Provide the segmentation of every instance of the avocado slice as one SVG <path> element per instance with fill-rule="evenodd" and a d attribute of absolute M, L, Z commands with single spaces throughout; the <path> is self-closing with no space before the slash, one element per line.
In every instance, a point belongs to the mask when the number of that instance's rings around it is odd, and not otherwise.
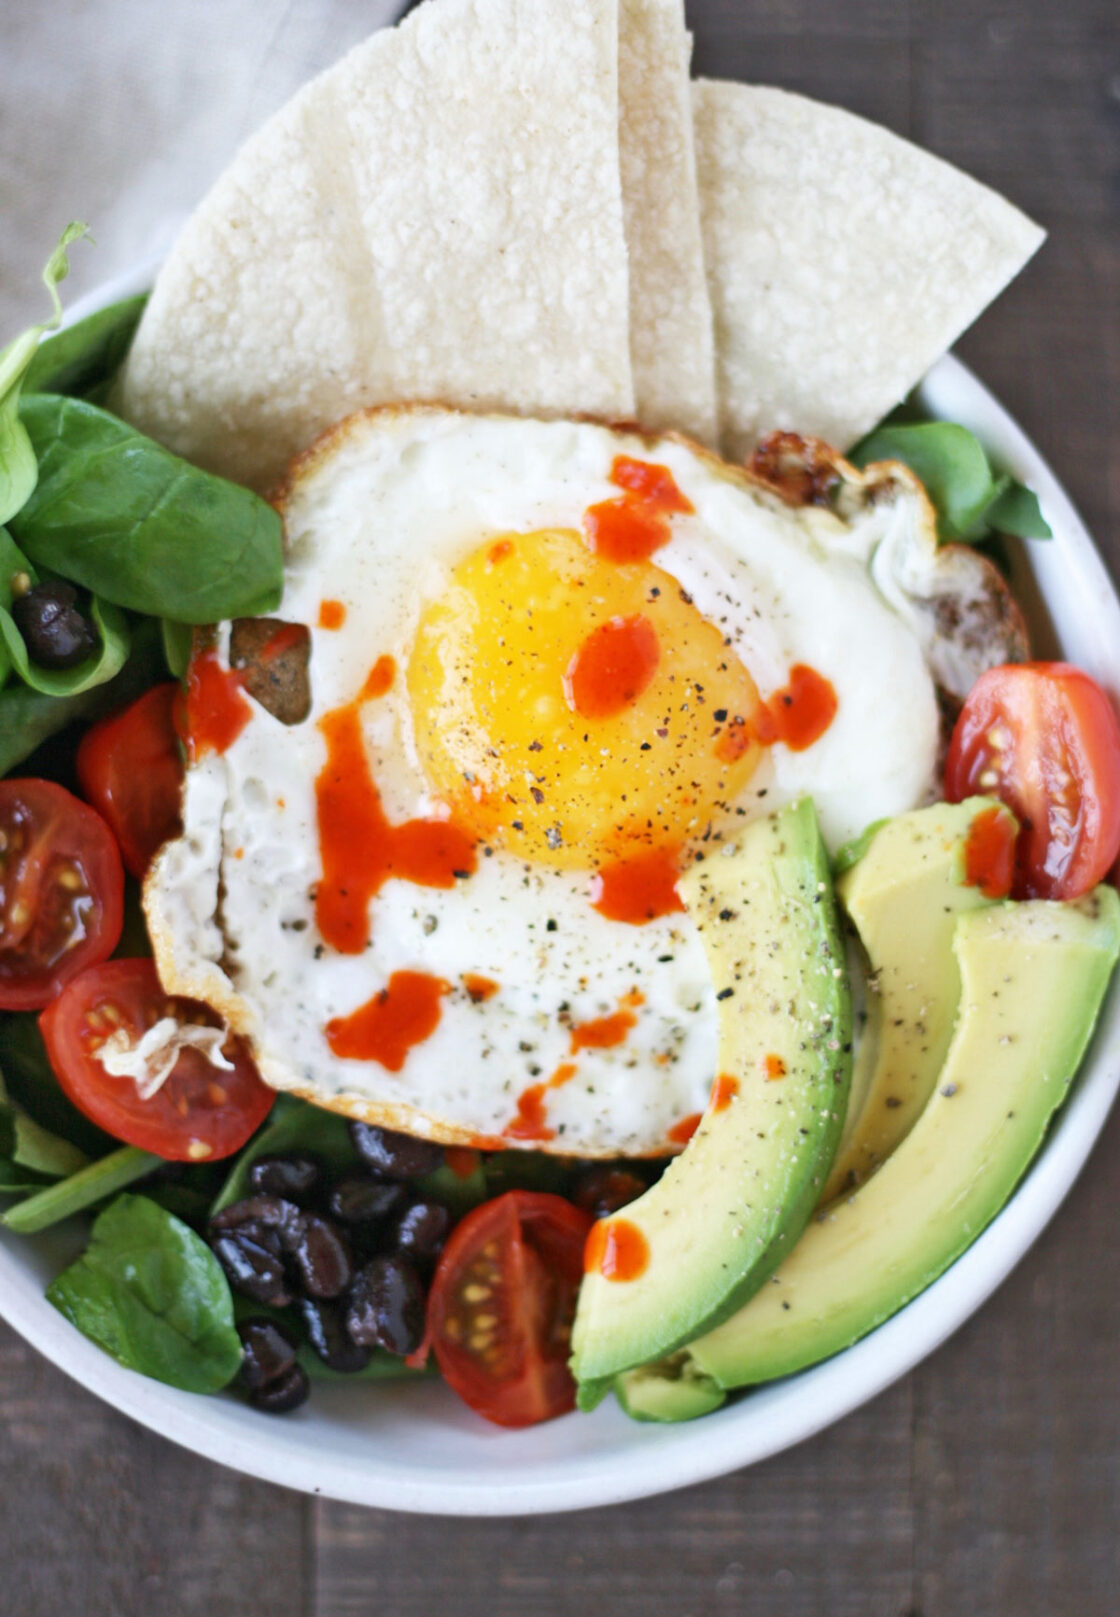
<path fill-rule="evenodd" d="M 689 1349 L 697 1367 L 725 1388 L 758 1383 L 800 1370 L 833 1354 L 872 1330 L 938 1277 L 973 1241 L 1003 1206 L 1037 1150 L 1053 1112 L 1063 1099 L 1086 1049 L 1120 949 L 1120 896 L 1104 885 L 1075 905 L 1041 901 L 1002 904 L 959 916 L 954 942 L 962 983 L 962 1009 L 935 1092 L 909 1135 L 872 1178 L 809 1225 L 793 1253 L 745 1307 Z"/>
<path fill-rule="evenodd" d="M 673 1423 L 696 1418 L 712 1412 L 726 1401 L 726 1393 L 696 1367 L 685 1351 L 663 1360 L 627 1371 L 616 1378 L 613 1388 L 619 1405 L 630 1418 L 645 1422 Z"/>
<path fill-rule="evenodd" d="M 851 1066 L 850 996 L 828 865 L 811 799 L 805 799 L 746 828 L 738 844 L 709 855 L 682 878 L 679 889 L 703 939 L 720 1009 L 719 1066 L 711 1103 L 689 1145 L 648 1192 L 592 1231 L 574 1326 L 572 1364 L 582 1408 L 594 1407 L 620 1372 L 667 1355 L 736 1310 L 770 1273 L 801 1232 L 820 1194 L 842 1123 Z"/>
<path fill-rule="evenodd" d="M 857 1051 L 851 1098 L 838 1152 L 821 1198 L 824 1205 L 863 1182 L 893 1152 L 921 1114 L 933 1090 L 948 1051 L 960 997 L 960 978 L 952 945 L 957 916 L 995 902 L 966 881 L 966 851 L 978 815 L 1002 819 L 1011 842 L 1019 826 L 1010 810 L 990 798 L 974 797 L 957 804 L 941 803 L 904 814 L 874 828 L 859 856 L 837 879 L 837 893 L 858 933 L 869 963 L 873 1015 Z"/>

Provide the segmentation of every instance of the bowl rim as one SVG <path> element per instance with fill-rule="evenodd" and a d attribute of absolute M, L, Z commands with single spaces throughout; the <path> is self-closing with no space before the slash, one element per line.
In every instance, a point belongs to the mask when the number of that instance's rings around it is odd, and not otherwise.
<path fill-rule="evenodd" d="M 699 1422 L 653 1428 L 622 1424 L 628 1440 L 619 1447 L 568 1454 L 554 1475 L 492 1465 L 474 1478 L 412 1471 L 376 1449 L 357 1458 L 314 1440 L 313 1415 L 293 1423 L 245 1422 L 245 1410 L 232 1400 L 188 1395 L 123 1368 L 70 1326 L 47 1302 L 14 1241 L 0 1246 L 0 1316 L 57 1367 L 121 1412 L 195 1453 L 267 1482 L 360 1505 L 429 1514 L 468 1516 L 534 1515 L 604 1506 L 676 1490 L 754 1464 L 807 1439 L 874 1398 L 940 1346 L 999 1286 L 1050 1222 L 1098 1139 L 1120 1084 L 1120 981 L 1114 982 L 1091 1050 L 1042 1148 L 1007 1204 L 977 1240 L 940 1278 L 872 1333 L 827 1361 L 750 1395 Z M 1036 490 L 1098 628 L 1101 645 L 1120 647 L 1120 604 L 1110 577 L 1079 515 L 1047 463 L 1008 412 L 959 359 L 947 354 L 928 373 L 919 394 L 934 413 L 967 422 L 1007 466 Z M 74 302 L 64 325 L 148 286 L 161 256 L 157 252 Z M 1120 650 L 1096 674 L 1120 690 Z M 592 1416 L 569 1415 L 567 1421 L 606 1422 L 612 1413 L 604 1408 Z"/>

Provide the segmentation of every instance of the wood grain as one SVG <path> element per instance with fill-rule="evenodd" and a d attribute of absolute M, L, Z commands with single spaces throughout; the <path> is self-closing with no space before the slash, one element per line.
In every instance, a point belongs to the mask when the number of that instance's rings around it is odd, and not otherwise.
<path fill-rule="evenodd" d="M 667 1498 L 567 1517 L 480 1523 L 413 1518 L 300 1499 L 196 1460 L 114 1415 L 0 1329 L 0 1608 L 39 1617 L 86 1613 L 300 1617 L 435 1617 L 579 1617 L 594 1609 L 633 1617 L 1108 1617 L 1120 1607 L 1120 1293 L 1112 1251 L 1120 1221 L 1120 1117 L 1111 1123 L 1080 1183 L 1033 1253 L 982 1312 L 912 1376 L 831 1431 L 755 1469 Z M 1035 263 L 962 342 L 960 350 L 1042 446 L 1120 575 L 1120 24 L 1114 0 L 751 0 L 689 0 L 697 73 L 781 84 L 852 108 L 916 138 L 1004 191 L 1049 227 L 1052 237 Z"/>
<path fill-rule="evenodd" d="M 430 1617 L 437 1612 L 486 1612 L 489 1617 L 584 1617 L 589 1611 L 624 1617 L 687 1613 L 694 1617 L 777 1611 L 785 1617 L 904 1617 L 910 1604 L 912 1520 L 910 1461 L 911 1392 L 905 1383 L 810 1444 L 734 1476 L 677 1494 L 603 1511 L 504 1521 L 440 1521 L 417 1517 L 399 1518 L 322 1501 L 316 1515 L 315 1617 L 363 1617 L 374 1605 L 396 1617 Z"/>
<path fill-rule="evenodd" d="M 36 1617 L 151 1617 L 155 1610 L 173 1617 L 245 1617 L 258 1611 L 270 1617 L 306 1617 L 305 1528 L 311 1504 L 301 1496 L 258 1483 L 183 1451 L 113 1412 L 52 1367 L 5 1326 L 0 1326 L 0 1612 Z"/>

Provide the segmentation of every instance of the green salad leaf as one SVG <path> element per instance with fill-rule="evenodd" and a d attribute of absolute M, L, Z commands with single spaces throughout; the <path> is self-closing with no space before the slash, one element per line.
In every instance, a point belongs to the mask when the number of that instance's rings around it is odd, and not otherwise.
<path fill-rule="evenodd" d="M 213 1392 L 227 1385 L 237 1373 L 242 1357 L 228 1282 L 209 1248 L 189 1227 L 145 1197 L 127 1194 L 117 1197 L 95 1221 L 88 1249 L 47 1288 L 47 1298 L 70 1322 L 124 1366 L 186 1391 Z"/>
<path fill-rule="evenodd" d="M 87 1119 L 65 1096 L 52 1070 L 35 1013 L 19 1013 L 5 1016 L 0 1022 L 0 1065 L 3 1071 L 3 1098 L 45 1130 L 69 1143 L 82 1159 L 101 1156 L 113 1149 L 119 1143 Z"/>
<path fill-rule="evenodd" d="M 85 224 L 75 222 L 68 225 L 44 269 L 42 279 L 52 299 L 54 315 L 45 322 L 29 327 L 0 352 L 0 524 L 6 523 L 23 507 L 36 486 L 37 467 L 35 449 L 19 417 L 21 389 L 43 334 L 56 328 L 61 320 L 62 310 L 57 288 L 69 271 L 67 248 L 88 233 Z"/>
<path fill-rule="evenodd" d="M 0 691 L 0 775 L 8 773 L 54 735 L 78 720 L 91 721 L 127 704 L 168 674 L 160 643 L 159 624 L 147 620 L 136 625 L 131 638 L 131 653 L 121 671 L 111 680 L 62 697 L 53 696 L 16 681 Z"/>
<path fill-rule="evenodd" d="M 889 821 L 885 818 L 880 818 L 870 823 L 859 835 L 848 840 L 838 848 L 831 861 L 832 875 L 837 877 L 843 874 L 863 858 L 875 836 Z"/>
<path fill-rule="evenodd" d="M 357 1164 L 357 1156 L 350 1139 L 347 1120 L 344 1116 L 309 1104 L 289 1095 L 279 1094 L 264 1124 L 236 1157 L 210 1211 L 212 1216 L 249 1194 L 248 1174 L 253 1163 L 261 1156 L 301 1150 L 316 1156 L 332 1171 L 344 1170 Z"/>
<path fill-rule="evenodd" d="M 99 310 L 43 341 L 36 351 L 23 380 L 22 397 L 43 392 L 83 397 L 102 393 L 113 378 L 127 354 L 148 298 L 145 293 L 121 301 Z"/>
<path fill-rule="evenodd" d="M 0 1224 L 19 1234 L 38 1233 L 103 1202 L 110 1196 L 152 1173 L 162 1165 L 162 1159 L 133 1146 L 121 1146 L 115 1150 L 62 1179 L 38 1191 L 0 1217 Z"/>
<path fill-rule="evenodd" d="M 994 530 L 1026 538 L 1048 538 L 1052 536 L 1034 493 L 1006 474 L 996 475 L 978 438 L 962 425 L 942 421 L 904 422 L 887 421 L 858 443 L 848 457 L 861 469 L 878 460 L 899 460 L 909 467 L 924 485 L 937 512 L 939 537 L 943 542 L 980 540 Z"/>
<path fill-rule="evenodd" d="M 119 608 L 94 596 L 90 599 L 90 616 L 99 636 L 99 649 L 73 668 L 53 669 L 42 668 L 31 660 L 26 644 L 6 605 L 0 604 L 0 642 L 11 666 L 25 684 L 40 693 L 54 698 L 76 695 L 112 680 L 123 668 L 128 656 L 130 640 L 127 618 Z"/>
<path fill-rule="evenodd" d="M 279 604 L 282 585 L 282 523 L 277 511 L 250 491 L 193 467 L 104 410 L 84 401 L 40 393 L 24 400 L 19 414 L 39 462 L 39 482 L 12 525 L 13 537 L 35 564 L 60 574 L 119 606 L 182 623 L 209 623 L 238 616 L 266 614 Z"/>
<path fill-rule="evenodd" d="M 192 651 L 193 633 L 190 625 L 163 618 L 161 622 L 161 631 L 163 651 L 169 670 L 173 677 L 181 680 L 186 673 Z"/>
<path fill-rule="evenodd" d="M 51 1133 L 5 1099 L 0 1101 L 0 1158 L 47 1180 L 65 1178 L 88 1165 L 87 1157 L 69 1142 Z M 0 1096 L 4 1093 L 0 1080 Z"/>

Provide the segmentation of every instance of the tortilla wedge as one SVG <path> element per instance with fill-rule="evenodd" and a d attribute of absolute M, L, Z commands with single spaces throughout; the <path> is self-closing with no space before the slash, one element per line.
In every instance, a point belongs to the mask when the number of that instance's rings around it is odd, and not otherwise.
<path fill-rule="evenodd" d="M 1003 198 L 925 151 L 850 113 L 773 88 L 700 81 L 693 86 L 698 173 L 707 270 L 715 320 L 722 449 L 729 458 L 742 458 L 765 431 L 787 427 L 845 450 L 899 401 L 1037 250 L 1045 233 Z"/>
<path fill-rule="evenodd" d="M 619 149 L 625 228 L 630 267 L 630 344 L 637 418 L 648 431 L 678 428 L 711 448 L 718 438 L 712 314 L 706 279 L 700 226 L 689 75 L 692 42 L 685 28 L 683 0 L 619 0 Z"/>
<path fill-rule="evenodd" d="M 116 405 L 129 420 L 195 462 L 265 489 L 321 430 L 355 408 L 398 399 L 425 398 L 541 416 L 587 413 L 618 418 L 634 414 L 629 345 L 628 278 L 618 161 L 617 8 L 612 0 L 443 0 L 415 11 L 397 28 L 375 34 L 297 95 L 249 141 L 191 218 L 159 277 L 128 362 Z"/>

